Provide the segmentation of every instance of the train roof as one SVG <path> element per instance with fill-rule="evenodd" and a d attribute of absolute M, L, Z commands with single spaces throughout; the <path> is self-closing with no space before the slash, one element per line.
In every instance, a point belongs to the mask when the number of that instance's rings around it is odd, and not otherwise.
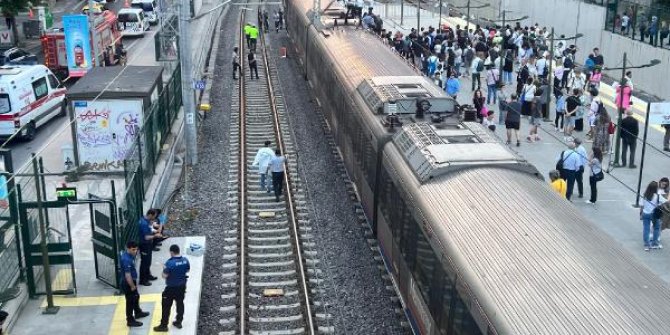
<path fill-rule="evenodd" d="M 441 249 L 477 299 L 469 304 L 472 315 L 483 314 L 500 333 L 521 334 L 670 334 L 670 290 L 664 282 L 636 260 L 615 241 L 582 215 L 577 208 L 561 197 L 539 178 L 531 178 L 523 171 L 496 166 L 482 166 L 469 169 L 456 169 L 420 184 L 418 180 L 407 177 L 405 181 L 412 185 L 416 202 L 425 210 L 424 217 L 430 224 L 433 247 Z M 401 168 L 407 176 L 409 167 L 405 166 Z"/>
<path fill-rule="evenodd" d="M 391 47 L 380 42 L 380 38 L 365 30 L 347 26 L 321 30 L 326 47 L 332 55 L 331 59 L 336 63 L 336 67 L 341 71 L 345 78 L 350 84 L 354 89 L 363 81 L 374 77 L 393 76 L 418 76 L 417 72 L 400 57 L 394 53 L 389 51 Z"/>

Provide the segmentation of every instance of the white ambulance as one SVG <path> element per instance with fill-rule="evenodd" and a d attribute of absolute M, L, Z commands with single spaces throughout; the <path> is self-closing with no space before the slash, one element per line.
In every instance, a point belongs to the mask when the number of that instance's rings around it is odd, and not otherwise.
<path fill-rule="evenodd" d="M 27 141 L 34 139 L 37 129 L 56 116 L 65 116 L 67 112 L 65 98 L 66 90 L 50 70 L 42 64 L 32 66 L 0 66 L 0 137 L 8 138 L 16 134 Z"/>

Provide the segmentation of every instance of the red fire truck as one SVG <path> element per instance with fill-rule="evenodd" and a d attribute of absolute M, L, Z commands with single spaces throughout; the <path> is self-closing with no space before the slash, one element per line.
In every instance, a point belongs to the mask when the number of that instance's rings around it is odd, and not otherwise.
<path fill-rule="evenodd" d="M 41 39 L 45 61 L 45 65 L 61 78 L 65 78 L 69 77 L 66 54 L 64 33 L 62 29 L 58 29 L 43 34 Z M 99 58 L 103 59 L 101 54 L 110 46 L 112 50 L 116 50 L 117 46 L 121 43 L 121 36 L 117 28 L 117 16 L 111 11 L 107 10 L 99 14 L 95 15 L 95 31 L 99 44 L 98 48 Z M 93 66 L 100 65 L 95 63 L 96 57 L 93 57 Z M 93 43 L 93 36 L 91 36 L 91 43 Z M 91 44 L 91 51 L 95 50 Z M 83 60 L 83 54 L 81 56 Z"/>

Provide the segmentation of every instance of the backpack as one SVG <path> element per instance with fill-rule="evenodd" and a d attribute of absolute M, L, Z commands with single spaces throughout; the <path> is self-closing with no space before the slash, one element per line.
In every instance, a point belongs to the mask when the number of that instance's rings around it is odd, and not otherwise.
<path fill-rule="evenodd" d="M 572 59 L 568 56 L 566 56 L 564 62 L 564 68 L 572 69 L 573 65 Z"/>
<path fill-rule="evenodd" d="M 608 113 L 607 112 L 602 101 L 599 101 L 598 104 L 597 114 L 599 115 L 604 114 Z"/>
<path fill-rule="evenodd" d="M 561 154 L 559 161 L 556 164 L 555 169 L 558 170 L 562 178 L 565 174 L 565 170 L 563 166 L 564 164 L 565 159 L 570 156 L 573 152 L 569 153 L 568 155 L 564 157 L 565 152 L 564 150 Z"/>
<path fill-rule="evenodd" d="M 484 61 L 480 59 L 479 59 L 478 63 L 476 67 L 476 71 L 478 72 L 482 72 L 484 69 Z"/>
<path fill-rule="evenodd" d="M 585 69 L 589 71 L 593 70 L 595 66 L 595 62 L 589 57 L 585 60 L 584 67 Z"/>

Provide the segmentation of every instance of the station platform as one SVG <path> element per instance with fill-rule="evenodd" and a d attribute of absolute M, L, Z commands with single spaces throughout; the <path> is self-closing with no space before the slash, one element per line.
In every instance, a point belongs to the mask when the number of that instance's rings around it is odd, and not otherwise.
<path fill-rule="evenodd" d="M 141 309 L 151 313 L 148 317 L 138 320 L 144 323 L 142 327 L 130 328 L 126 327 L 124 296 L 114 289 L 96 280 L 94 272 L 81 270 L 86 268 L 77 265 L 76 277 L 78 290 L 76 296 L 54 296 L 54 305 L 61 307 L 56 314 L 51 315 L 41 314 L 47 304 L 45 297 L 29 301 L 11 330 L 11 335 L 81 334 L 93 335 L 160 334 L 153 332 L 153 327 L 160 323 L 161 313 L 161 294 L 165 286 L 164 281 L 160 276 L 165 261 L 170 257 L 168 249 L 171 244 L 179 245 L 183 255 L 187 257 L 191 265 L 185 300 L 185 312 L 182 329 L 177 329 L 170 324 L 168 334 L 177 334 L 182 335 L 197 334 L 197 326 L 205 255 L 190 255 L 187 251 L 190 244 L 195 243 L 206 247 L 206 238 L 202 236 L 174 237 L 164 241 L 160 251 L 154 252 L 152 262 L 152 274 L 160 278 L 150 286 L 139 286 Z M 83 255 L 88 251 L 80 249 L 91 242 L 80 245 L 77 254 Z M 92 260 L 75 258 L 75 262 L 92 262 Z M 173 306 L 170 323 L 172 322 L 175 311 Z M 139 256 L 136 265 L 139 265 Z"/>
<path fill-rule="evenodd" d="M 670 284 L 670 248 L 647 252 L 643 251 L 642 232 L 642 224 L 639 218 L 639 209 L 633 206 L 636 202 L 638 181 L 643 192 L 649 182 L 664 177 L 670 177 L 670 171 L 667 167 L 670 162 L 670 153 L 662 151 L 662 142 L 665 129 L 658 125 L 649 124 L 647 143 L 644 164 L 641 164 L 642 144 L 647 103 L 635 91 L 632 97 L 634 117 L 639 121 L 640 131 L 635 160 L 636 168 L 618 167 L 605 174 L 604 180 L 598 183 L 598 202 L 594 205 L 584 203 L 590 195 L 587 170 L 584 177 L 584 198 L 577 198 L 577 184 L 572 202 L 580 211 L 605 233 L 612 237 L 652 271 Z M 525 139 L 529 131 L 529 119 L 522 119 L 520 133 L 521 147 L 510 147 L 536 166 L 547 180 L 549 171 L 554 169 L 558 155 L 567 148 L 563 134 L 555 131 L 552 123 L 546 122 L 540 127 L 539 134 L 541 141 L 529 144 Z M 376 12 L 382 16 L 385 28 L 393 32 L 400 31 L 408 35 L 412 27 L 416 27 L 417 20 L 416 9 L 405 5 L 403 24 L 400 24 L 398 5 L 387 4 L 374 7 Z M 611 85 L 602 82 L 598 94 L 616 123 L 615 91 Z M 472 105 L 471 77 L 460 78 L 461 90 L 458 96 L 459 103 Z M 433 11 L 426 11 L 422 9 L 420 23 L 422 27 L 438 26 L 440 19 Z M 459 24 L 463 28 L 467 22 L 460 18 L 443 15 L 442 22 L 454 27 Z M 584 140 L 586 150 L 590 153 L 592 144 L 585 141 L 585 131 L 572 134 Z M 498 125 L 495 134 L 505 141 L 506 137 L 504 125 Z M 606 64 L 614 61 L 621 55 L 604 55 Z M 583 50 L 577 53 L 577 59 L 584 59 L 591 50 Z M 490 104 L 487 108 L 496 112 L 495 120 L 498 120 L 498 104 Z M 503 88 L 508 95 L 515 91 L 515 84 Z M 660 239 L 670 241 L 670 233 L 666 230 Z M 604 160 L 605 165 L 612 159 L 612 155 L 605 155 Z M 550 108 L 553 122 L 554 101 Z M 486 97 L 486 88 L 485 83 L 481 90 Z M 640 179 L 640 169 L 643 165 L 643 170 Z M 635 74 L 633 70 L 633 82 L 635 82 Z"/>

